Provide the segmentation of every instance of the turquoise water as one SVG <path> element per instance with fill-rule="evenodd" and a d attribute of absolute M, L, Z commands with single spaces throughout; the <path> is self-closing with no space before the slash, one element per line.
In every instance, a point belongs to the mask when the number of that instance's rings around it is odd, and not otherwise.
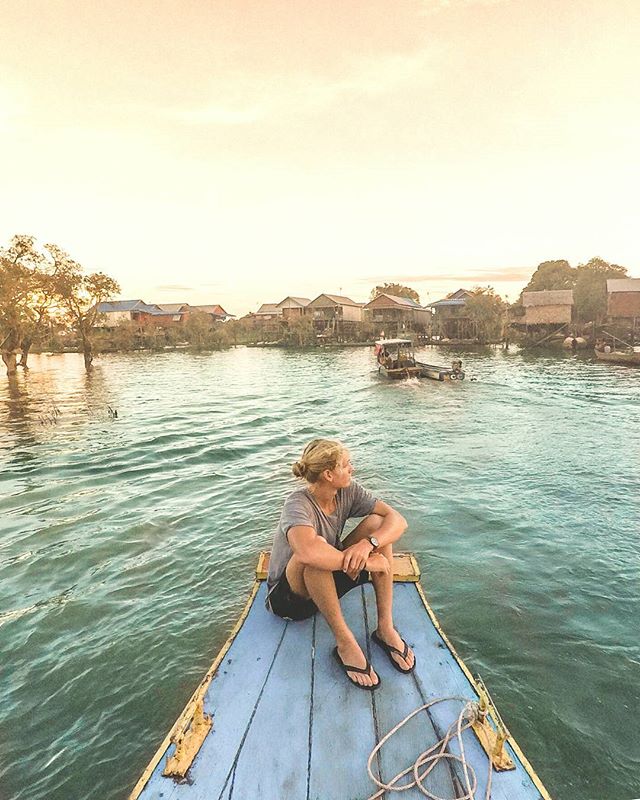
<path fill-rule="evenodd" d="M 220 647 L 246 599 L 258 550 L 268 546 L 283 498 L 295 485 L 288 468 L 310 437 L 337 436 L 350 446 L 359 480 L 401 510 L 411 525 L 401 544 L 419 556 L 425 589 L 444 627 L 473 671 L 482 674 L 514 735 L 556 800 L 640 798 L 640 591 L 640 370 L 595 363 L 587 356 L 481 350 L 460 354 L 477 383 L 387 382 L 375 375 L 371 349 L 309 352 L 241 349 L 211 354 L 137 354 L 102 357 L 89 377 L 77 355 L 32 357 L 32 370 L 12 384 L 0 378 L 0 797 L 4 800 L 124 799 Z M 454 353 L 429 350 L 424 359 L 448 364 Z"/>

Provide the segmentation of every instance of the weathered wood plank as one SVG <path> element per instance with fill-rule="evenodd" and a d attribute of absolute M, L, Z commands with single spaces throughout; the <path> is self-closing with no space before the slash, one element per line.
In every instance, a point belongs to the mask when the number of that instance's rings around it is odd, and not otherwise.
<path fill-rule="evenodd" d="M 406 601 L 395 605 L 394 616 L 398 628 L 410 635 L 418 663 L 416 678 L 426 701 L 440 697 L 459 695 L 473 700 L 477 700 L 477 694 L 427 614 L 416 587 L 408 584 L 396 587 L 396 595 L 406 596 Z M 536 800 L 540 794 L 514 752 L 508 747 L 509 754 L 517 763 L 517 770 L 493 774 L 491 800 L 516 800 L 520 798 Z M 472 731 L 466 731 L 463 735 L 466 759 L 475 769 L 478 781 L 477 796 L 484 797 L 488 773 L 488 758 Z M 460 712 L 461 704 L 447 703 L 431 707 L 430 714 L 437 731 L 444 733 Z M 453 742 L 450 747 L 451 752 L 459 754 L 459 747 Z M 457 775 L 461 775 L 461 768 L 456 768 Z"/>
<path fill-rule="evenodd" d="M 284 622 L 264 610 L 265 584 L 261 587 L 242 626 L 204 695 L 204 711 L 213 716 L 213 726 L 190 770 L 191 783 L 179 785 L 161 775 L 166 759 L 159 760 L 139 800 L 243 800 L 247 797 L 300 800 L 345 800 L 366 798 L 376 791 L 366 772 L 366 761 L 378 738 L 426 700 L 457 694 L 476 700 L 475 689 L 426 610 L 415 583 L 395 583 L 394 615 L 397 627 L 415 650 L 418 665 L 413 677 L 395 672 L 383 651 L 366 638 L 376 625 L 375 602 L 371 585 L 356 589 L 341 600 L 345 617 L 361 644 L 366 647 L 384 684 L 375 694 L 353 687 L 332 657 L 334 638 L 321 616 L 302 623 Z M 425 716 L 417 719 L 381 756 L 384 777 L 391 777 L 406 766 L 434 740 L 434 730 L 439 739 L 460 712 L 460 704 L 447 703 L 430 709 L 431 728 Z M 492 800 L 535 800 L 548 795 L 537 787 L 511 746 L 506 749 L 517 764 L 517 771 L 493 774 Z M 473 733 L 464 733 L 466 754 L 478 777 L 477 797 L 484 796 L 489 761 Z M 443 797 L 455 797 L 448 768 L 439 765 L 437 781 L 429 784 L 434 792 Z M 407 799 L 420 796 L 413 790 L 402 794 Z M 451 744 L 451 752 L 458 752 L 457 745 Z"/>
<path fill-rule="evenodd" d="M 378 732 L 380 739 L 405 717 L 425 702 L 413 674 L 404 675 L 393 668 L 386 653 L 372 640 L 371 645 L 372 662 L 384 683 L 382 689 L 374 696 Z M 421 713 L 412 719 L 382 747 L 380 754 L 382 780 L 388 781 L 405 769 L 412 766 L 418 755 L 436 743 L 441 737 L 437 735 L 427 713 Z M 448 763 L 443 761 L 432 770 L 425 785 L 435 795 L 445 798 L 455 798 L 455 792 L 451 773 Z M 365 592 L 370 631 L 374 630 L 377 623 L 375 595 L 372 586 L 367 586 Z M 394 615 L 396 620 L 404 618 L 402 606 L 408 602 L 408 592 L 398 591 L 401 587 L 396 585 L 394 593 Z M 409 645 L 413 647 L 413 636 L 416 626 L 407 622 L 396 625 Z M 402 792 L 402 797 L 411 800 L 425 797 L 416 787 Z M 414 781 L 411 772 L 396 785 L 401 786 Z M 418 663 L 416 669 L 428 670 L 428 665 Z M 372 782 L 370 795 L 376 788 Z M 413 586 L 409 586 L 409 591 L 414 591 Z"/>
<path fill-rule="evenodd" d="M 366 771 L 366 760 L 376 742 L 372 706 L 372 693 L 352 686 L 332 656 L 335 640 L 324 619 L 317 614 L 315 645 L 315 660 L 310 777 L 308 800 L 361 800 L 371 794 L 371 784 Z M 345 618 L 363 648 L 367 645 L 362 588 L 358 588 L 343 597 L 341 602 Z"/>
<path fill-rule="evenodd" d="M 305 798 L 307 789 L 312 670 L 312 638 L 314 623 L 313 619 L 297 622 L 281 623 L 286 632 L 237 763 L 229 800 L 243 800 L 254 797 L 266 800 L 285 798 Z"/>
<path fill-rule="evenodd" d="M 213 717 L 213 728 L 207 737 L 190 770 L 191 784 L 177 784 L 161 775 L 165 761 L 163 757 L 140 796 L 141 800 L 178 800 L 183 797 L 192 800 L 216 800 L 229 784 L 234 763 L 240 750 L 268 676 L 283 638 L 284 623 L 264 609 L 266 586 L 262 585 L 248 615 L 231 648 L 222 662 L 205 695 L 204 710 Z"/>

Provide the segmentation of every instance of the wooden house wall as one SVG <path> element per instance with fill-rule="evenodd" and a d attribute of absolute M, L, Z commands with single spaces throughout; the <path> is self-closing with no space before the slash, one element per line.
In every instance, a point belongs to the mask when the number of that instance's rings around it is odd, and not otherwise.
<path fill-rule="evenodd" d="M 367 317 L 375 322 L 382 321 L 402 321 L 409 322 L 413 320 L 413 309 L 409 307 L 399 306 L 389 307 L 380 307 L 367 309 Z"/>
<path fill-rule="evenodd" d="M 111 311 L 109 312 L 100 312 L 103 318 L 102 327 L 107 328 L 111 328 L 115 327 L 124 321 L 132 320 L 132 313 L 129 311 Z M 98 323 L 100 324 L 101 317 L 99 314 L 98 319 Z"/>
<path fill-rule="evenodd" d="M 430 311 L 422 309 L 414 309 L 414 314 L 413 318 L 415 323 L 426 326 L 429 325 L 432 321 L 433 316 Z"/>
<path fill-rule="evenodd" d="M 286 320 L 287 319 L 293 319 L 298 318 L 303 316 L 306 308 L 299 306 L 296 307 L 282 307 L 282 318 Z"/>
<path fill-rule="evenodd" d="M 361 322 L 363 318 L 363 311 L 362 307 L 358 306 L 352 306 L 346 305 L 342 307 L 342 316 L 344 321 Z"/>
<path fill-rule="evenodd" d="M 572 316 L 572 306 L 568 305 L 546 305 L 542 306 L 527 306 L 524 321 L 527 325 L 539 324 L 559 324 L 571 322 Z"/>
<path fill-rule="evenodd" d="M 609 293 L 608 298 L 608 316 L 622 318 L 627 318 L 640 317 L 640 291 L 634 291 L 632 292 L 617 292 Z"/>
<path fill-rule="evenodd" d="M 143 324 L 158 325 L 158 326 L 173 325 L 177 325 L 179 324 L 189 315 L 176 313 L 159 314 L 153 315 L 141 313 L 138 320 Z"/>

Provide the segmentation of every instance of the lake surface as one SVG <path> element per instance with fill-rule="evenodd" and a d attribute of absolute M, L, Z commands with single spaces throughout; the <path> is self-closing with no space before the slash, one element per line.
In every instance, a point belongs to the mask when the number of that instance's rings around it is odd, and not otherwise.
<path fill-rule="evenodd" d="M 375 374 L 372 351 L 368 348 L 301 352 L 243 348 L 210 354 L 142 353 L 101 357 L 88 377 L 77 355 L 31 357 L 31 371 L 11 383 L 0 377 L 0 793 L 2 800 L 115 800 L 126 796 L 226 638 L 248 595 L 258 550 L 268 547 L 284 496 L 296 485 L 289 468 L 311 437 L 339 437 L 350 447 L 359 481 L 398 508 L 410 523 L 401 545 L 419 555 L 425 589 L 445 629 L 472 671 L 482 675 L 517 740 L 556 800 L 629 800 L 640 796 L 640 370 L 594 363 L 589 356 L 482 349 L 461 354 L 471 382 L 386 382 Z M 448 364 L 456 353 L 430 348 L 423 359 Z"/>

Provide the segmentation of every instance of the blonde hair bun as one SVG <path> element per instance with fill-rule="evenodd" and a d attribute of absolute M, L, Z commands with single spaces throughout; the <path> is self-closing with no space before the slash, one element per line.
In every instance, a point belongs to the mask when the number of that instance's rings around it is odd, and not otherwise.
<path fill-rule="evenodd" d="M 295 477 L 304 478 L 306 472 L 306 468 L 303 462 L 297 460 L 292 467 L 292 471 Z"/>
<path fill-rule="evenodd" d="M 324 471 L 335 469 L 345 451 L 345 447 L 337 441 L 322 439 L 315 439 L 305 447 L 301 459 L 293 464 L 292 471 L 295 476 L 306 480 L 310 483 L 316 483 Z"/>

